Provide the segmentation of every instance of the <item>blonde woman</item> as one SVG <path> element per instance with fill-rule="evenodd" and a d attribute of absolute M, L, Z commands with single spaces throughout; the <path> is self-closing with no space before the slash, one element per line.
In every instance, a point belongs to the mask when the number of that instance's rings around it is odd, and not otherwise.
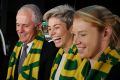
<path fill-rule="evenodd" d="M 120 44 L 119 45 L 120 41 L 120 21 L 119 17 L 115 15 L 110 11 L 106 8 L 102 6 L 97 5 L 93 5 L 81 9 L 75 12 L 74 17 L 72 33 L 74 34 L 74 42 L 76 45 L 81 58 L 84 58 L 83 62 L 81 64 L 80 72 L 81 72 L 79 80 L 120 80 L 120 48 L 119 50 Z"/>

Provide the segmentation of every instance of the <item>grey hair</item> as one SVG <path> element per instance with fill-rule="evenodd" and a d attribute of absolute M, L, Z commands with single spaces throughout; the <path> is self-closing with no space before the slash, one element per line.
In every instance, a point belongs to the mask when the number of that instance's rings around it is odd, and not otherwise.
<path fill-rule="evenodd" d="M 60 19 L 62 22 L 66 23 L 67 27 L 68 30 L 72 25 L 73 23 L 73 15 L 75 11 L 72 7 L 66 4 L 64 5 L 60 5 L 53 8 L 49 10 L 44 14 L 43 19 L 47 21 L 52 17 L 56 17 Z"/>
<path fill-rule="evenodd" d="M 18 10 L 18 14 L 20 11 L 27 10 L 33 11 L 32 12 L 32 18 L 33 22 L 38 23 L 42 21 L 42 14 L 38 6 L 34 4 L 27 4 L 23 6 Z"/>

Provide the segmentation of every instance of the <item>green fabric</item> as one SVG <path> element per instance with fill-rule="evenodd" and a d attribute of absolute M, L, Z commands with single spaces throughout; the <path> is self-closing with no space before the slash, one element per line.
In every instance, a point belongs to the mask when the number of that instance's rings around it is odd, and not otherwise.
<path fill-rule="evenodd" d="M 42 32 L 39 32 L 33 41 L 33 44 L 24 62 L 21 69 L 20 73 L 18 75 L 18 80 L 38 80 L 38 73 L 39 69 L 40 65 L 39 67 L 40 60 L 40 56 L 43 44 L 45 37 L 40 33 Z M 22 45 L 23 43 L 21 42 L 19 40 L 14 48 L 13 53 L 11 55 L 9 63 L 7 76 L 7 80 L 14 80 L 15 70 L 16 65 L 18 60 L 19 60 L 18 58 L 20 53 L 21 47 L 22 49 Z"/>
<path fill-rule="evenodd" d="M 82 68 L 81 66 L 81 72 L 80 70 L 81 74 L 80 76 L 81 76 L 80 80 L 105 80 L 111 69 L 111 68 L 119 62 L 120 62 L 120 50 L 110 47 L 108 47 L 102 54 L 98 60 L 93 66 L 93 68 L 90 68 L 90 64 L 88 60 L 84 60 L 81 64 Z"/>
<path fill-rule="evenodd" d="M 79 57 L 78 51 L 75 45 L 72 45 L 68 52 L 69 53 L 64 53 L 64 51 L 61 47 L 59 50 L 54 61 L 53 66 L 51 72 L 50 80 L 54 80 L 56 73 L 57 70 L 61 61 L 63 54 L 67 54 L 66 59 L 65 59 L 63 67 L 60 75 L 59 80 L 79 80 L 79 74 L 78 70 L 79 72 L 79 67 L 81 62 L 80 55 Z"/>

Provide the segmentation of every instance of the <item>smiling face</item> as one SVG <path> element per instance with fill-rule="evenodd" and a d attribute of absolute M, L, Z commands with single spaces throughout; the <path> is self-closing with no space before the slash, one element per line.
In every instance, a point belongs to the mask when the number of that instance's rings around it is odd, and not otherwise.
<path fill-rule="evenodd" d="M 32 18 L 32 14 L 28 11 L 22 11 L 18 13 L 16 17 L 16 30 L 19 37 L 19 40 L 24 43 L 28 43 L 32 41 L 34 38 L 36 33 L 34 21 L 33 23 Z"/>
<path fill-rule="evenodd" d="M 67 29 L 67 27 L 65 23 L 60 20 L 60 19 L 55 17 L 51 17 L 48 21 L 48 32 L 54 42 L 56 47 L 60 47 L 67 48 L 71 46 L 72 42 L 72 38 L 71 29 Z"/>
<path fill-rule="evenodd" d="M 81 57 L 84 58 L 92 58 L 96 56 L 96 54 L 100 52 L 102 43 L 102 33 L 98 31 L 97 26 L 93 25 L 89 23 L 79 19 L 75 19 L 73 22 L 73 27 L 72 32 L 74 35 L 74 43 L 75 43 L 77 47 Z"/>

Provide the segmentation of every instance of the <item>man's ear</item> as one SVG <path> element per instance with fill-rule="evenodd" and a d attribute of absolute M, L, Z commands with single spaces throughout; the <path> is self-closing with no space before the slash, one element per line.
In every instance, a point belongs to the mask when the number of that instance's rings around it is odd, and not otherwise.
<path fill-rule="evenodd" d="M 42 30 L 42 25 L 40 21 L 36 26 L 35 26 L 37 30 Z"/>

